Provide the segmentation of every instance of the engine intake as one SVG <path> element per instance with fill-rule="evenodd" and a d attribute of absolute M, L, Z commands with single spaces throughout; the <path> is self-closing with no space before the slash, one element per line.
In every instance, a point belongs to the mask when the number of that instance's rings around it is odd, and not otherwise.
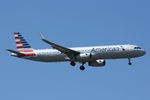
<path fill-rule="evenodd" d="M 89 67 L 90 66 L 97 67 L 101 67 L 105 66 L 106 63 L 105 60 L 101 59 L 97 59 L 99 60 L 93 61 L 88 62 Z"/>

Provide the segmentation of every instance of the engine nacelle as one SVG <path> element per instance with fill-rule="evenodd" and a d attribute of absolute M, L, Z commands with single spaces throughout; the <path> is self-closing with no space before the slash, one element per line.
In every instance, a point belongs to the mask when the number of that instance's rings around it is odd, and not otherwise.
<path fill-rule="evenodd" d="M 91 58 L 91 54 L 89 53 L 83 53 L 79 54 L 76 58 L 78 60 L 85 61 L 90 59 Z"/>
<path fill-rule="evenodd" d="M 99 60 L 93 61 L 88 62 L 88 65 L 91 66 L 96 67 L 100 67 L 105 66 L 106 62 L 104 61 L 106 60 L 100 59 Z"/>

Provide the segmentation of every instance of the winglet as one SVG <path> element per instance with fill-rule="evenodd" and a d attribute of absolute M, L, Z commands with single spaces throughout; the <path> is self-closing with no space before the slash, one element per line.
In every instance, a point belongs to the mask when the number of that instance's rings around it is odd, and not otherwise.
<path fill-rule="evenodd" d="M 40 33 L 40 36 L 43 41 L 44 37 L 42 34 L 42 33 Z"/>

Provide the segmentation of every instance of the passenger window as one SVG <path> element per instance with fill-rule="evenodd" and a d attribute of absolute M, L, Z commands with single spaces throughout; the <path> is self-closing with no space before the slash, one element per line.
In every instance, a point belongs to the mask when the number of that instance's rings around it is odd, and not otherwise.
<path fill-rule="evenodd" d="M 141 47 L 134 47 L 134 49 L 141 49 Z"/>

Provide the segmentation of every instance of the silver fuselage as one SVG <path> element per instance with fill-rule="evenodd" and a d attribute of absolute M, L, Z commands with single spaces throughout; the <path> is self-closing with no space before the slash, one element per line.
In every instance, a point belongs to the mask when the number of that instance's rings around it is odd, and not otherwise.
<path fill-rule="evenodd" d="M 128 58 L 132 58 L 139 57 L 145 55 L 146 52 L 144 50 L 140 49 L 135 49 L 136 45 L 112 45 L 108 46 L 97 46 L 87 47 L 83 47 L 69 48 L 71 49 L 82 53 L 92 54 L 92 57 L 88 59 L 82 59 L 82 60 L 75 59 L 73 60 L 79 62 L 83 62 L 94 61 L 100 59 L 113 59 Z M 56 62 L 69 61 L 71 60 L 66 54 L 62 53 L 59 51 L 55 49 L 41 49 L 37 50 L 34 50 L 34 52 L 36 55 L 36 56 L 20 57 L 22 58 L 36 61 L 45 62 Z M 12 56 L 15 56 L 13 53 Z"/>

